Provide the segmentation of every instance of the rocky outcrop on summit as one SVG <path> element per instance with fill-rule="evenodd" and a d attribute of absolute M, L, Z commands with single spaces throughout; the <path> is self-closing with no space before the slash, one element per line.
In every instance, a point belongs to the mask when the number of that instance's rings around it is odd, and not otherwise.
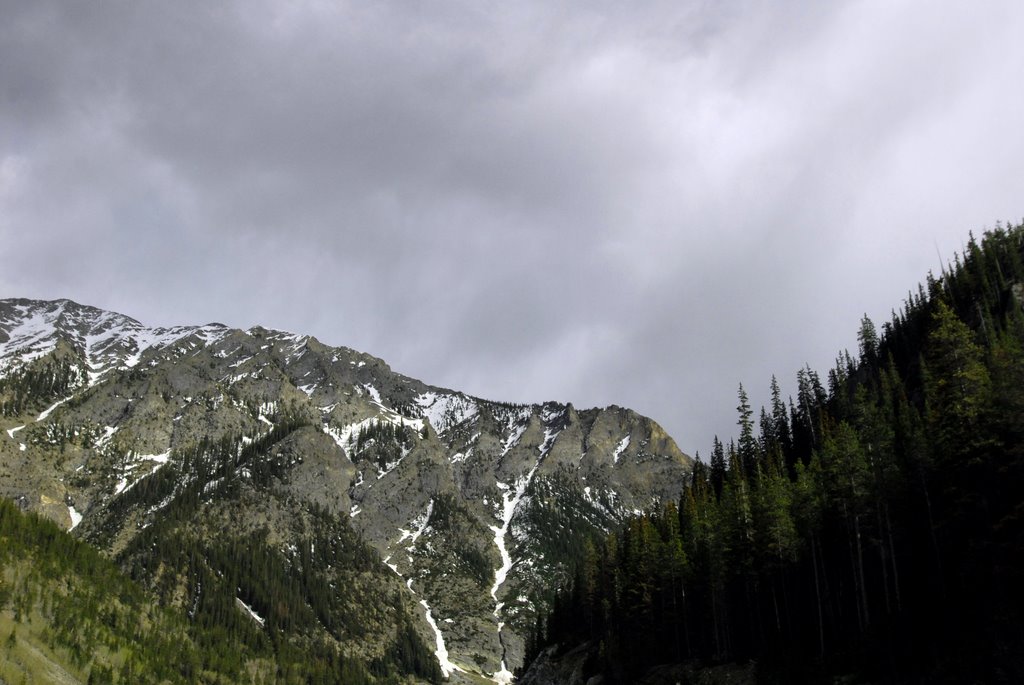
<path fill-rule="evenodd" d="M 654 421 L 620 407 L 580 410 L 568 404 L 515 405 L 489 401 L 429 385 L 393 372 L 383 361 L 350 349 L 324 345 L 314 338 L 258 328 L 242 331 L 218 325 L 150 329 L 131 318 L 66 301 L 2 300 L 0 308 L 0 493 L 43 513 L 117 554 L 187 492 L 202 504 L 243 491 L 247 509 L 236 512 L 239 519 L 258 520 L 269 529 L 268 538 L 286 554 L 289 532 L 274 512 L 299 506 L 328 512 L 373 545 L 421 616 L 419 630 L 432 646 L 446 675 L 474 673 L 502 683 L 522 661 L 523 635 L 588 538 L 609 529 L 625 517 L 679 496 L 691 462 Z M 289 504 L 260 509 L 260 496 Z"/>

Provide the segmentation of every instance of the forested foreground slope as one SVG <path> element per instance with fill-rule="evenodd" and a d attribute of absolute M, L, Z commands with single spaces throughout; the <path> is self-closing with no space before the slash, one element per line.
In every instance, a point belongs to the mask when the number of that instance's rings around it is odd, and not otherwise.
<path fill-rule="evenodd" d="M 195 620 L 197 610 L 187 613 L 163 606 L 92 546 L 74 539 L 48 519 L 19 511 L 15 503 L 0 497 L 0 682 L 13 683 L 320 683 L 336 682 L 351 683 L 424 681 L 441 677 L 431 656 L 417 640 L 408 618 L 384 656 L 371 663 L 344 655 L 331 646 L 309 638 L 301 648 L 287 641 L 282 630 L 265 630 L 259 617 L 241 602 L 225 608 L 219 622 Z"/>
<path fill-rule="evenodd" d="M 201 634 L 198 642 L 191 637 L 184 617 L 156 608 L 140 588 L 124 577 L 114 564 L 90 546 L 73 539 L 49 520 L 19 511 L 12 501 L 0 498 L 0 679 L 4 682 L 233 682 L 239 679 L 246 652 L 236 641 L 224 640 L 222 649 L 210 649 L 202 643 L 209 635 Z"/>
<path fill-rule="evenodd" d="M 755 415 L 740 387 L 738 437 L 724 444 L 715 439 L 708 466 L 699 461 L 679 502 L 637 518 L 585 552 L 574 578 L 530 640 L 527 662 L 541 654 L 523 682 L 545 682 L 566 650 L 582 645 L 587 658 L 575 661 L 579 679 L 602 673 L 606 682 L 634 682 L 645 673 L 676 680 L 698 672 L 692 666 L 749 662 L 760 682 L 823 682 L 837 674 L 851 674 L 865 682 L 1024 683 L 1024 266 L 1024 225 L 987 232 L 980 242 L 973 239 L 939 279 L 931 276 L 879 332 L 867 316 L 860 322 L 858 355 L 842 354 L 824 379 L 808 367 L 797 373 L 798 396 L 784 400 L 773 378 L 771 404 Z M 654 665 L 674 663 L 687 666 L 651 672 Z"/>

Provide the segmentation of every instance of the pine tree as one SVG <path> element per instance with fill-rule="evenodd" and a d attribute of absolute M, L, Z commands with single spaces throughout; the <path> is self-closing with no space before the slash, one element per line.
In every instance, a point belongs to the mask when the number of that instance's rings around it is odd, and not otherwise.
<path fill-rule="evenodd" d="M 862 318 L 860 328 L 857 335 L 858 340 L 860 361 L 862 365 L 869 366 L 876 364 L 879 344 L 879 340 L 875 326 L 865 312 Z"/>
<path fill-rule="evenodd" d="M 928 422 L 933 444 L 940 459 L 951 459 L 960 454 L 966 454 L 975 447 L 982 423 L 986 418 L 991 399 L 991 381 L 981 349 L 974 341 L 971 331 L 942 300 L 937 300 L 926 354 L 928 375 L 925 391 L 928 410 Z"/>
<path fill-rule="evenodd" d="M 726 477 L 727 467 L 724 448 L 720 440 L 715 436 L 713 442 L 713 446 L 710 464 L 710 480 L 716 499 L 720 499 L 723 487 Z"/>
<path fill-rule="evenodd" d="M 757 445 L 754 436 L 754 424 L 752 420 L 752 412 L 747 395 L 741 383 L 738 390 L 739 405 L 737 409 L 739 416 L 737 423 L 739 427 L 739 436 L 737 444 L 737 453 L 744 478 L 749 480 L 755 477 L 757 457 Z"/>

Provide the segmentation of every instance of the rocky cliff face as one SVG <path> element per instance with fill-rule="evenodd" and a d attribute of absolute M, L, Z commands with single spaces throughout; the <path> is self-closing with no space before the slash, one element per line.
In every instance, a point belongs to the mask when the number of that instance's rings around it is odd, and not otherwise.
<path fill-rule="evenodd" d="M 384 602 L 383 586 L 400 587 L 446 674 L 506 681 L 522 660 L 523 634 L 588 537 L 634 512 L 678 496 L 691 462 L 656 423 L 622 407 L 582 410 L 564 404 L 514 405 L 488 401 L 429 385 L 393 372 L 383 361 L 350 349 L 323 345 L 314 338 L 258 328 L 242 331 L 218 325 L 153 329 L 127 317 L 66 301 L 2 300 L 0 316 L 0 493 L 61 523 L 124 561 L 164 577 L 169 561 L 147 558 L 139 537 L 188 521 L 189 536 L 258 536 L 287 564 L 315 564 L 315 554 L 300 562 L 295 540 L 313 540 L 309 528 L 325 517 L 370 544 L 391 571 L 366 586 L 366 601 Z M 180 602 L 196 593 L 182 573 L 173 576 Z M 372 632 L 349 642 L 372 654 Z M 356 573 L 328 581 L 359 583 Z"/>

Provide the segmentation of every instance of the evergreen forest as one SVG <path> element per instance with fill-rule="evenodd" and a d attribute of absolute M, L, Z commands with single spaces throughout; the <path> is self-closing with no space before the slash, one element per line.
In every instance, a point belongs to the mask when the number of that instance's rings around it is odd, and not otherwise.
<path fill-rule="evenodd" d="M 543 651 L 550 658 L 579 645 L 590 645 L 586 676 L 601 673 L 607 682 L 633 682 L 655 665 L 670 663 L 752 663 L 759 682 L 832 682 L 839 675 L 857 682 L 1024 683 L 1024 225 L 997 228 L 970 242 L 938 278 L 931 274 L 879 330 L 866 315 L 859 324 L 857 355 L 843 352 L 824 378 L 808 367 L 797 372 L 797 396 L 785 398 L 773 377 L 769 405 L 756 414 L 739 386 L 737 436 L 726 443 L 715 438 L 707 464 L 699 459 L 680 501 L 638 517 L 586 548 L 572 578 L 529 638 L 527 664 Z"/>

